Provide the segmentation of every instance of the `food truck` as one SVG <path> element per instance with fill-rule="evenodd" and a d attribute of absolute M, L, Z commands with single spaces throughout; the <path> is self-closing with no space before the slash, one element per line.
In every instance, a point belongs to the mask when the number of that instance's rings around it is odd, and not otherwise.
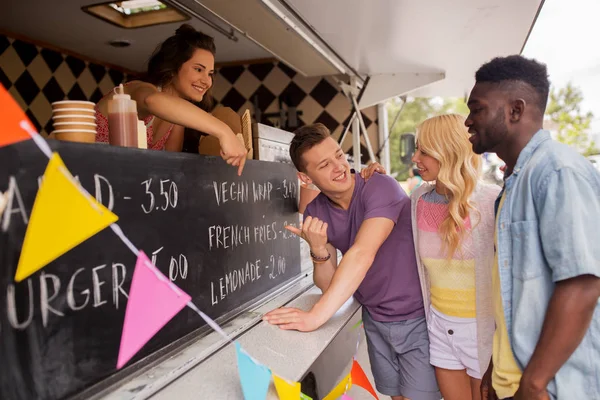
<path fill-rule="evenodd" d="M 101 4 L 83 0 L 53 2 L 34 0 L 5 0 L 0 18 L 0 82 L 23 111 L 42 141 L 24 140 L 0 147 L 0 190 L 8 201 L 0 221 L 0 398 L 13 400 L 106 399 L 243 399 L 235 348 L 239 345 L 252 360 L 288 382 L 298 382 L 305 396 L 322 399 L 347 376 L 355 356 L 369 374 L 368 360 L 356 350 L 364 346 L 358 302 L 350 298 L 329 322 L 312 333 L 285 331 L 261 321 L 264 314 L 283 305 L 309 309 L 321 296 L 312 279 L 313 266 L 304 243 L 284 228 L 302 223 L 298 208 L 300 187 L 287 150 L 296 127 L 317 122 L 325 124 L 352 159 L 355 169 L 376 160 L 389 169 L 389 145 L 385 101 L 397 96 L 468 96 L 477 67 L 496 56 L 520 53 L 544 1 L 539 0 L 473 1 L 446 1 L 286 0 L 136 0 Z M 60 130 L 61 101 L 86 102 L 92 108 L 122 83 L 143 77 L 151 53 L 184 22 L 214 38 L 216 67 L 212 91 L 218 109 L 234 110 L 222 119 L 240 133 L 249 157 L 241 177 L 227 165 L 203 135 L 186 131 L 196 141 L 191 152 L 173 152 L 108 145 L 82 139 L 88 131 L 78 126 L 75 137 Z M 77 187 L 73 195 L 102 206 L 103 221 L 97 221 L 67 196 L 67 188 Z M 153 329 L 128 314 L 135 307 L 150 320 L 164 318 Z M 136 276 L 142 252 L 156 278 Z M 160 315 L 171 302 L 179 308 L 171 318 Z M 69 178 L 53 189 L 52 172 Z M 85 238 L 73 238 L 73 228 L 89 231 Z M 275 386 L 269 385 L 267 399 L 278 399 Z M 155 283 L 138 290 L 132 281 Z M 121 356 L 126 346 L 132 354 L 124 363 Z"/>

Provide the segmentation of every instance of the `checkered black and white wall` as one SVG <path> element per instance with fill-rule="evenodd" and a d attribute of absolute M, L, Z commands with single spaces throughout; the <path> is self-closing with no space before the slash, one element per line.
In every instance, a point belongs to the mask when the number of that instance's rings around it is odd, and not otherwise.
<path fill-rule="evenodd" d="M 213 88 L 213 94 L 218 104 L 230 107 L 241 114 L 248 108 L 254 117 L 260 109 L 261 122 L 278 126 L 280 108 L 296 107 L 298 114 L 297 126 L 319 122 L 324 123 L 338 138 L 351 115 L 350 103 L 330 77 L 303 77 L 281 62 L 264 62 L 244 65 L 223 66 L 218 69 Z M 43 133 L 51 133 L 51 103 L 62 99 L 98 101 L 107 93 L 128 77 L 124 72 L 20 40 L 0 35 L 0 83 L 5 86 L 25 111 L 36 127 Z M 375 106 L 362 111 L 371 142 L 377 150 L 377 111 Z M 344 148 L 350 147 L 351 141 L 347 139 Z"/>
<path fill-rule="evenodd" d="M 217 101 L 241 113 L 248 108 L 253 112 L 256 104 L 263 115 L 260 122 L 265 123 L 272 122 L 277 125 L 281 102 L 285 110 L 289 107 L 295 107 L 300 114 L 298 118 L 298 126 L 319 122 L 324 123 L 338 138 L 351 117 L 351 106 L 349 101 L 330 77 L 315 77 L 307 78 L 297 73 L 281 62 L 269 62 L 255 64 L 230 66 L 219 68 L 214 85 L 213 94 Z M 377 144 L 377 107 L 371 107 L 363 111 L 363 118 L 372 144 L 375 148 Z M 352 141 L 348 140 L 344 147 L 349 147 Z"/>

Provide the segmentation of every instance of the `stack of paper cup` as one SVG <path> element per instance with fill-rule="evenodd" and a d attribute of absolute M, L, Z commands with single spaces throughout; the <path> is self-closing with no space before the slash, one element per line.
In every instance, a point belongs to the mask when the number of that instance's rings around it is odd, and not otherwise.
<path fill-rule="evenodd" d="M 63 100 L 52 103 L 52 115 L 54 130 L 52 134 L 57 140 L 91 143 L 95 142 L 96 129 L 95 110 L 95 103 L 86 101 Z"/>

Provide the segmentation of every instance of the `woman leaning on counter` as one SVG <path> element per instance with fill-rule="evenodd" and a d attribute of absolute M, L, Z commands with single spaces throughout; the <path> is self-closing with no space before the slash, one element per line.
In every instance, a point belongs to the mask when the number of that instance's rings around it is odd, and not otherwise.
<path fill-rule="evenodd" d="M 210 91 L 213 84 L 215 47 L 213 38 L 198 31 L 189 25 L 185 24 L 176 30 L 175 34 L 167 39 L 159 46 L 150 59 L 144 80 L 131 81 L 125 85 L 125 93 L 137 102 L 138 119 L 142 119 L 147 128 L 148 149 L 174 151 L 182 151 L 185 127 L 214 136 L 219 140 L 222 158 L 229 164 L 237 167 L 240 175 L 244 166 L 247 152 L 228 125 L 209 114 L 206 110 L 210 109 L 212 98 Z M 97 134 L 96 142 L 108 142 L 108 101 L 112 96 L 112 91 L 96 105 Z M 192 103 L 199 103 L 199 107 Z"/>

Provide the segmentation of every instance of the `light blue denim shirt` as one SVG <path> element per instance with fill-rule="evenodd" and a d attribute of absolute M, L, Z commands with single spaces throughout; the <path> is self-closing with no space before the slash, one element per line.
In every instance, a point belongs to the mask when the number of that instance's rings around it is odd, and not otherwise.
<path fill-rule="evenodd" d="M 582 275 L 589 274 L 600 277 L 600 175 L 586 159 L 568 147 L 551 139 L 549 132 L 540 130 L 520 153 L 512 175 L 506 179 L 503 191 L 506 197 L 498 219 L 498 261 L 504 312 L 512 348 L 517 361 L 522 369 L 527 365 L 538 342 L 549 301 L 553 293 L 555 282 Z M 598 302 L 588 331 L 579 346 L 546 388 L 553 399 L 600 399 L 600 302 Z M 502 192 L 496 203 L 497 209 Z"/>

